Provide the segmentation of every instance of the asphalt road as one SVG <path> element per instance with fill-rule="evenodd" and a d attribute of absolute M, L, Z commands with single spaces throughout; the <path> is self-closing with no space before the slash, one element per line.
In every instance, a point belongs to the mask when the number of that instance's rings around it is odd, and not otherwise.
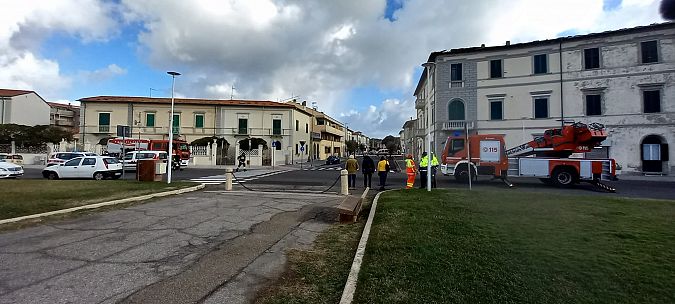
<path fill-rule="evenodd" d="M 482 177 L 473 185 L 473 189 L 486 189 L 512 191 L 522 191 L 582 195 L 597 195 L 648 198 L 659 199 L 675 199 L 675 182 L 668 182 L 641 180 L 622 180 L 605 183 L 617 189 L 616 193 L 610 193 L 600 190 L 588 183 L 582 183 L 570 189 L 561 189 L 545 185 L 535 178 L 513 178 L 509 180 L 516 186 L 511 189 L 501 182 L 492 180 L 486 177 Z M 344 164 L 336 165 L 325 165 L 317 163 L 308 169 L 306 165 L 301 169 L 299 165 L 290 167 L 286 166 L 276 168 L 287 171 L 272 175 L 260 173 L 258 178 L 254 169 L 239 175 L 248 177 L 252 176 L 257 178 L 245 180 L 245 185 L 252 189 L 269 190 L 308 189 L 322 191 L 335 184 L 329 191 L 334 192 L 339 191 L 340 187 L 339 181 L 335 183 L 340 174 L 340 170 Z M 211 176 L 222 175 L 226 172 L 222 169 L 188 168 L 182 171 L 174 171 L 173 179 L 186 181 Z M 404 172 L 394 172 L 388 174 L 387 189 L 396 189 L 405 187 L 406 176 Z M 468 188 L 468 185 L 457 183 L 452 176 L 438 175 L 437 180 L 438 188 Z M 26 168 L 24 178 L 42 178 L 40 169 L 34 169 Z M 357 174 L 357 187 L 363 189 L 363 175 Z M 378 182 L 378 177 L 374 174 L 372 183 L 376 189 Z M 124 178 L 132 180 L 135 176 L 132 171 Z M 419 174 L 415 186 L 420 187 Z"/>

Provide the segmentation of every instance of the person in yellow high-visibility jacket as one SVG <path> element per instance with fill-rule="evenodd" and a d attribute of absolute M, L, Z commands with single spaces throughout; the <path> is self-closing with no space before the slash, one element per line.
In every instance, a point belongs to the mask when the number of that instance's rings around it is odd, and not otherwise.
<path fill-rule="evenodd" d="M 416 176 L 417 171 L 415 162 L 414 162 L 412 154 L 408 154 L 406 160 L 406 168 L 407 178 L 406 189 L 410 189 L 414 187 L 414 183 Z"/>

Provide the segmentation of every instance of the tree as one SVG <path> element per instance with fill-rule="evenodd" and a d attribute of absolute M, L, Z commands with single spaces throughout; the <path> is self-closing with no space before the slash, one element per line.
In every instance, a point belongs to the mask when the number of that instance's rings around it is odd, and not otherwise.
<path fill-rule="evenodd" d="M 675 20 L 675 0 L 662 0 L 660 6 L 660 11 L 661 15 L 665 20 L 669 20 L 671 21 Z"/>
<path fill-rule="evenodd" d="M 350 154 L 353 153 L 355 153 L 358 147 L 358 143 L 354 140 L 349 140 L 345 142 L 347 149 L 347 150 Z"/>
<path fill-rule="evenodd" d="M 361 151 L 362 151 L 366 152 L 367 146 L 364 144 L 359 144 L 359 146 L 358 146 L 360 150 Z"/>
<path fill-rule="evenodd" d="M 400 146 L 400 138 L 389 135 L 382 139 L 382 142 L 389 151 L 390 154 L 400 151 L 401 147 Z"/>
<path fill-rule="evenodd" d="M 58 143 L 65 139 L 67 141 L 73 141 L 73 132 L 59 127 L 45 125 L 29 126 L 13 124 L 4 124 L 0 126 L 0 143 L 10 143 L 13 141 L 20 146 L 38 146 L 47 143 Z"/>

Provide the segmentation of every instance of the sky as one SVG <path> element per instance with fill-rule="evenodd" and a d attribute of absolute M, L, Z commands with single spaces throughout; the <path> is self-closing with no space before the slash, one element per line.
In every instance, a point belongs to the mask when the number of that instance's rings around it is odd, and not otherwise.
<path fill-rule="evenodd" d="M 433 51 L 462 47 L 523 42 L 664 22 L 658 14 L 658 0 L 368 0 L 103 0 L 0 0 L 0 88 L 34 90 L 48 101 L 73 102 L 80 98 L 103 95 L 167 97 L 171 95 L 171 78 L 166 71 L 179 71 L 174 92 L 178 97 L 223 99 L 288 100 L 315 102 L 320 110 L 372 137 L 397 136 L 402 124 L 415 114 L 413 92 L 422 71 L 421 65 Z"/>

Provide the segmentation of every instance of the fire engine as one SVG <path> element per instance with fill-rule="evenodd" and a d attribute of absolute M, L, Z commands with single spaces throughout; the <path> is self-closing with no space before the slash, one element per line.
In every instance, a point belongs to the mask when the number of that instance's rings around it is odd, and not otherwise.
<path fill-rule="evenodd" d="M 468 182 L 470 175 L 472 180 L 482 175 L 489 175 L 496 179 L 500 179 L 508 185 L 513 186 L 507 178 L 512 176 L 517 177 L 537 177 L 544 183 L 561 187 L 569 187 L 582 181 L 590 183 L 606 191 L 614 193 L 615 189 L 599 181 L 616 180 L 615 172 L 616 162 L 612 159 L 590 159 L 569 157 L 576 153 L 589 152 L 608 137 L 604 125 L 596 123 L 586 124 L 578 122 L 560 128 L 546 130 L 544 135 L 510 149 L 505 149 L 504 135 L 498 134 L 490 134 L 468 135 L 468 146 L 464 136 L 453 136 L 448 138 L 442 154 L 441 172 L 445 175 L 451 175 L 461 182 Z"/>

